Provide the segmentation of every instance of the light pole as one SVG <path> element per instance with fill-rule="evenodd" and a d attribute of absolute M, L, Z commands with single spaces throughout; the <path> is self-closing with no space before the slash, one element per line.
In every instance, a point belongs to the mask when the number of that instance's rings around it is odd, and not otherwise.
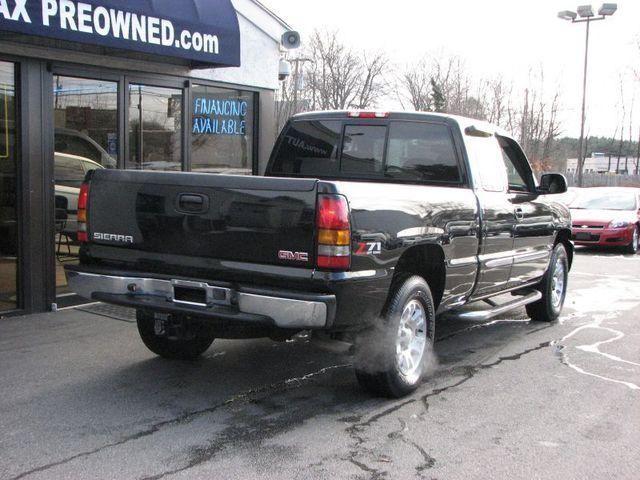
<path fill-rule="evenodd" d="M 586 23 L 586 29 L 584 61 L 583 86 L 582 106 L 581 115 L 581 125 L 578 152 L 578 166 L 577 164 L 578 177 L 577 181 L 578 187 L 582 187 L 583 179 L 583 171 L 585 158 L 584 131 L 586 116 L 585 110 L 586 106 L 586 96 L 587 78 L 588 56 L 590 22 L 594 21 L 603 20 L 608 16 L 613 15 L 617 9 L 617 4 L 613 3 L 604 3 L 598 11 L 598 17 L 595 16 L 591 5 L 585 5 L 577 7 L 577 13 L 569 10 L 562 11 L 558 13 L 558 17 L 564 20 L 570 21 L 573 23 Z"/>
<path fill-rule="evenodd" d="M 300 87 L 300 71 L 299 67 L 300 63 L 310 62 L 313 63 L 313 59 L 309 58 L 299 57 L 301 58 L 294 58 L 289 61 L 294 64 L 294 72 L 292 81 L 293 83 L 293 114 L 297 113 L 298 96 L 298 92 L 301 88 Z"/>

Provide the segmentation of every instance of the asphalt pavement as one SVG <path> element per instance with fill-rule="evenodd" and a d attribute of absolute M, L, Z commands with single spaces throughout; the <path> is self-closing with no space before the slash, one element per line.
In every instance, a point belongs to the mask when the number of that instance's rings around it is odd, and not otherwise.
<path fill-rule="evenodd" d="M 128 311 L 95 307 L 0 320 L 0 478 L 5 479 L 192 479 L 336 479 L 412 479 L 535 479 L 560 478 L 565 479 L 640 478 L 640 257 L 579 249 L 570 276 L 570 289 L 562 319 L 551 325 L 529 322 L 523 309 L 485 323 L 446 319 L 437 323 L 437 367 L 416 393 L 399 401 L 370 398 L 358 388 L 348 357 L 320 350 L 303 337 L 283 344 L 264 340 L 216 341 L 200 362 L 172 362 L 155 357 L 142 344 Z"/>

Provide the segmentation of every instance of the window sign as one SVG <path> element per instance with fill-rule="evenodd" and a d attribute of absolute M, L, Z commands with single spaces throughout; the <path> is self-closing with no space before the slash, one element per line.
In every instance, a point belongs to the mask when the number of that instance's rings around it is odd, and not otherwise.
<path fill-rule="evenodd" d="M 193 114 L 193 126 L 192 133 L 197 134 L 228 135 L 246 135 L 246 119 L 248 111 L 248 101 L 239 98 L 235 99 L 224 98 L 219 95 L 206 95 L 199 96 L 194 99 Z"/>
<path fill-rule="evenodd" d="M 236 90 L 202 86 L 193 86 L 191 133 L 192 161 L 192 170 L 215 173 L 238 174 L 251 174 L 253 165 L 253 147 L 254 93 Z"/>

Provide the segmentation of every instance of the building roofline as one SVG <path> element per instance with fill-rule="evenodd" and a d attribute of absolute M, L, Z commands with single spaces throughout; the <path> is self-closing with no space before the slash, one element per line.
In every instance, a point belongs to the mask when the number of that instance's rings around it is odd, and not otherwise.
<path fill-rule="evenodd" d="M 293 30 L 293 28 L 285 21 L 270 9 L 258 0 L 250 0 L 254 3 L 268 14 L 282 26 L 288 30 Z"/>

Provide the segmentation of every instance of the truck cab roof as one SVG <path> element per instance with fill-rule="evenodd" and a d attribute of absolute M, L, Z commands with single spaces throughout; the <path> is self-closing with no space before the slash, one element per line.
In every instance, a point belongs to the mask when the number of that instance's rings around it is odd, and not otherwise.
<path fill-rule="evenodd" d="M 475 132 L 489 136 L 496 134 L 505 137 L 512 138 L 508 132 L 497 125 L 481 120 L 463 116 L 444 113 L 432 112 L 406 111 L 364 110 L 325 110 L 323 111 L 315 111 L 300 113 L 291 117 L 291 121 L 302 120 L 341 119 L 350 118 L 354 120 L 397 120 L 430 121 L 438 121 L 458 125 L 461 131 L 465 132 L 467 128 L 474 129 L 475 127 Z M 376 118 L 366 117 L 358 117 L 357 114 L 379 114 L 382 116 Z"/>

